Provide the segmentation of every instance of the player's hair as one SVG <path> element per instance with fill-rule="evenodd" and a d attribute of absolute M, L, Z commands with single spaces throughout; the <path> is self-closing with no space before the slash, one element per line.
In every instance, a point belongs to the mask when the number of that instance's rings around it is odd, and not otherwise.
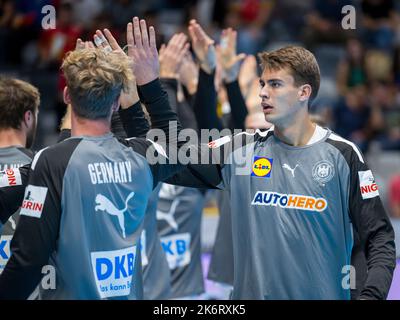
<path fill-rule="evenodd" d="M 7 129 L 11 128 L 16 129 L 20 129 L 21 124 L 27 111 L 31 111 L 35 115 L 40 103 L 40 94 L 37 88 L 27 82 L 14 78 L 0 77 L 0 129 Z"/>
<path fill-rule="evenodd" d="M 270 52 L 263 52 L 258 55 L 261 61 L 262 70 L 268 69 L 273 70 L 280 70 L 286 68 L 290 71 L 294 79 L 295 85 L 298 86 L 306 84 L 310 85 L 312 89 L 311 95 L 309 101 L 311 103 L 318 93 L 320 85 L 320 70 L 315 57 L 312 53 L 303 47 L 295 46 L 289 46 Z"/>
<path fill-rule="evenodd" d="M 112 112 L 111 108 L 113 104 L 118 98 L 122 90 L 127 90 L 129 82 L 133 76 L 129 63 L 129 58 L 123 54 L 114 52 L 108 53 L 101 49 L 93 48 L 77 50 L 68 53 L 65 58 L 61 67 L 65 77 L 68 88 L 73 110 L 79 117 L 92 120 L 108 118 Z"/>

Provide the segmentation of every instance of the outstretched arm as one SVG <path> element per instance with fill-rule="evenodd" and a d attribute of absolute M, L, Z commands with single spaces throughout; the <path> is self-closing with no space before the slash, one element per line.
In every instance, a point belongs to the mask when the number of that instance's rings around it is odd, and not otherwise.
<path fill-rule="evenodd" d="M 216 55 L 214 42 L 205 32 L 199 24 L 195 20 L 191 20 L 188 28 L 190 37 L 191 37 L 193 50 L 200 65 L 200 69 L 198 82 L 198 86 L 194 102 L 193 109 L 200 129 L 211 129 L 215 128 L 219 130 L 223 129 L 222 123 L 218 117 L 216 110 L 217 104 L 217 95 L 214 84 L 214 80 L 216 64 Z"/>
<path fill-rule="evenodd" d="M 217 60 L 222 69 L 223 75 L 223 79 L 227 92 L 229 103 L 231 107 L 231 113 L 234 129 L 245 129 L 245 119 L 247 115 L 247 108 L 239 86 L 238 79 L 240 67 L 240 62 L 245 58 L 245 54 L 241 54 L 237 55 L 236 48 L 236 44 L 237 32 L 230 28 L 229 28 L 222 31 L 222 35 L 220 45 L 217 45 L 216 49 L 217 55 Z"/>

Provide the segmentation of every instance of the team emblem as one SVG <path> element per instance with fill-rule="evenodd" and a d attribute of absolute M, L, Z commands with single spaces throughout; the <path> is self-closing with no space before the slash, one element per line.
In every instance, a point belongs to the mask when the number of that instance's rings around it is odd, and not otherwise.
<path fill-rule="evenodd" d="M 332 163 L 326 160 L 323 160 L 318 162 L 313 166 L 312 173 L 313 179 L 322 185 L 326 184 L 328 182 L 334 177 L 335 171 L 334 167 Z"/>

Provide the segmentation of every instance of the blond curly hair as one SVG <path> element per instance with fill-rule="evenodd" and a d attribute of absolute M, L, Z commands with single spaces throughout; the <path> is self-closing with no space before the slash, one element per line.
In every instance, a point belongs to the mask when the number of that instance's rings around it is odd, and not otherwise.
<path fill-rule="evenodd" d="M 129 58 L 123 54 L 115 52 L 108 53 L 98 48 L 89 48 L 69 52 L 66 56 L 61 67 L 65 77 L 74 112 L 80 117 L 95 120 L 109 117 L 111 113 L 111 108 L 123 90 L 127 91 L 129 82 L 134 78 L 130 66 Z"/>

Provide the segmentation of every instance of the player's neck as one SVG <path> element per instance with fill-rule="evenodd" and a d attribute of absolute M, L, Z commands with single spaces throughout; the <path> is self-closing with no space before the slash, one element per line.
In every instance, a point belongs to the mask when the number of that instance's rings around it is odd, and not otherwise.
<path fill-rule="evenodd" d="M 93 120 L 85 119 L 73 116 L 71 118 L 71 136 L 101 136 L 106 134 L 110 132 L 110 119 Z"/>
<path fill-rule="evenodd" d="M 9 128 L 11 129 L 6 129 L 0 130 L 0 148 L 10 147 L 11 146 L 18 146 L 25 147 L 26 145 L 26 135 L 22 132 L 20 130 Z"/>
<path fill-rule="evenodd" d="M 292 146 L 305 146 L 309 142 L 313 135 L 316 128 L 316 124 L 312 123 L 307 113 L 302 119 L 297 117 L 290 125 L 284 126 L 279 125 L 275 125 L 274 132 L 275 136 L 280 140 L 285 143 Z"/>

